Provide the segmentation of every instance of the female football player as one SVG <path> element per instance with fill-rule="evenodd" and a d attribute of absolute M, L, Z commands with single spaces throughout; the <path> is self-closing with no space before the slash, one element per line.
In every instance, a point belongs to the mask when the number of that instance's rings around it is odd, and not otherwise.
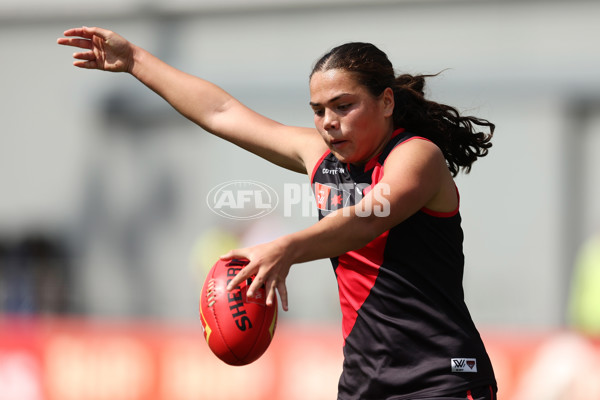
<path fill-rule="evenodd" d="M 453 179 L 461 168 L 468 172 L 475 160 L 487 154 L 494 125 L 486 120 L 459 114 L 455 108 L 426 99 L 423 91 L 426 76 L 396 75 L 387 55 L 370 43 L 348 43 L 335 48 L 319 59 L 310 75 L 310 99 L 315 129 L 283 125 L 249 109 L 218 86 L 173 68 L 143 49 L 106 29 L 84 27 L 67 30 L 57 43 L 82 49 L 74 55 L 76 67 L 129 73 L 169 102 L 175 109 L 207 131 L 287 169 L 307 174 L 311 179 L 319 210 L 319 221 L 308 228 L 253 247 L 233 250 L 221 258 L 247 258 L 250 262 L 231 283 L 229 290 L 255 274 L 248 296 L 265 284 L 269 305 L 278 291 L 284 310 L 288 308 L 286 280 L 291 265 L 321 258 L 331 258 L 337 280 L 343 318 L 344 354 L 343 372 L 339 382 L 338 399 L 495 399 L 496 385 L 491 362 L 463 299 L 462 283 L 464 263 L 458 190 Z"/>

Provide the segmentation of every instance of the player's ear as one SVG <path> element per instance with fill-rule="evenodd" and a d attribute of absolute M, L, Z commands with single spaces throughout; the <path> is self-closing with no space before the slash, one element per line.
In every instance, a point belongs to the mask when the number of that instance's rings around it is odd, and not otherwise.
<path fill-rule="evenodd" d="M 393 115 L 394 105 L 395 105 L 394 94 L 393 89 L 388 87 L 383 91 L 382 95 L 382 99 L 384 115 L 386 117 L 390 117 Z"/>

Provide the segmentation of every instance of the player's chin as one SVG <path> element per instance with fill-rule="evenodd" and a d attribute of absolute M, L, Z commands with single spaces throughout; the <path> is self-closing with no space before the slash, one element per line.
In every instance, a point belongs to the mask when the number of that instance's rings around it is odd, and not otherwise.
<path fill-rule="evenodd" d="M 348 151 L 340 151 L 335 149 L 331 149 L 332 154 L 342 163 L 347 164 L 352 164 L 359 163 L 359 158 L 357 157 L 356 156 L 354 152 Z"/>

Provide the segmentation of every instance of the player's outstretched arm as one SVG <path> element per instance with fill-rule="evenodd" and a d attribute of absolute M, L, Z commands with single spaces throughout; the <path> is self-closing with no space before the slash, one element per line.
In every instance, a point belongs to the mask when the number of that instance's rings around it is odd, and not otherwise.
<path fill-rule="evenodd" d="M 206 130 L 264 158 L 280 166 L 299 172 L 306 173 L 319 156 L 326 150 L 325 145 L 315 129 L 286 126 L 261 115 L 249 109 L 218 86 L 172 67 L 140 47 L 133 44 L 114 32 L 96 27 L 83 27 L 66 30 L 63 38 L 58 39 L 58 44 L 75 47 L 81 50 L 73 54 L 75 67 L 116 72 L 128 72 L 171 104 L 180 113 Z"/>

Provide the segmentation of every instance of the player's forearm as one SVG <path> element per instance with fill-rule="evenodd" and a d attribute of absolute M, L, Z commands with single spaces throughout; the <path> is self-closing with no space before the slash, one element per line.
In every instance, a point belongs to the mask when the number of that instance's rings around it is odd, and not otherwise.
<path fill-rule="evenodd" d="M 375 215 L 364 217 L 356 215 L 354 207 L 348 207 L 326 217 L 310 227 L 283 237 L 288 249 L 292 263 L 299 263 L 338 256 L 349 251 L 355 250 L 363 247 L 382 233 L 385 229 Z"/>
<path fill-rule="evenodd" d="M 145 85 L 162 97 L 183 115 L 207 130 L 212 131 L 211 118 L 224 109 L 233 98 L 219 87 L 209 82 L 179 70 L 169 65 L 140 47 L 133 45 L 133 62 L 129 72 Z"/>

